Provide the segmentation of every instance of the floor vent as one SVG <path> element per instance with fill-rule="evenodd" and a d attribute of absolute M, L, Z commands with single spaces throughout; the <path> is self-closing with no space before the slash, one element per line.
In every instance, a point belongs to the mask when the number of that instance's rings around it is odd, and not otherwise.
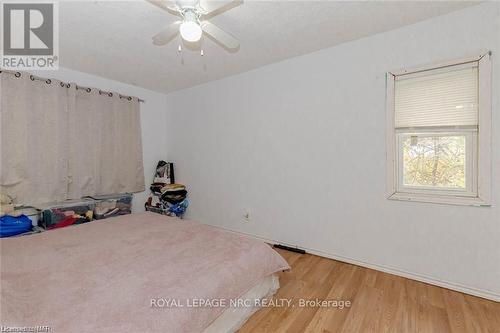
<path fill-rule="evenodd" d="M 274 247 L 277 248 L 285 250 L 302 254 L 305 254 L 306 252 L 305 250 L 298 248 L 291 247 L 279 244 L 274 244 Z"/>

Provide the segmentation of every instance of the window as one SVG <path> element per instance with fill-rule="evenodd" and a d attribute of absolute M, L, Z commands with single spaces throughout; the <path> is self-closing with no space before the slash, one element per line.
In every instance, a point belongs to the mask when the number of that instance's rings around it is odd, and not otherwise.
<path fill-rule="evenodd" d="M 388 195 L 390 199 L 407 200 L 455 204 L 488 205 L 490 200 L 490 172 L 491 92 L 491 74 L 490 53 L 483 56 L 414 70 L 405 70 L 387 74 L 387 133 Z"/>

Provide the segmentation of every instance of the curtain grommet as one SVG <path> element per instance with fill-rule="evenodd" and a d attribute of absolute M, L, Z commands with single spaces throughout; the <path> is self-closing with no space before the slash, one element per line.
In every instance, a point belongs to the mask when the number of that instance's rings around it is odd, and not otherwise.
<path fill-rule="evenodd" d="M 47 84 L 51 84 L 52 83 L 51 79 L 48 79 L 45 81 Z"/>
<path fill-rule="evenodd" d="M 21 73 L 19 72 L 17 72 L 13 75 L 18 78 L 21 77 Z"/>
<path fill-rule="evenodd" d="M 29 77 L 31 81 L 34 81 L 35 79 L 36 78 L 32 75 L 29 76 Z"/>

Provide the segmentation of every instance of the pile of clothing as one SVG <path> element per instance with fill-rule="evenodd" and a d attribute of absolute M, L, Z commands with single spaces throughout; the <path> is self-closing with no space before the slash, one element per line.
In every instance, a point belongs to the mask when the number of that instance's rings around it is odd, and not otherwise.
<path fill-rule="evenodd" d="M 132 194 L 121 194 L 119 195 L 111 195 L 93 196 L 85 197 L 91 199 L 95 201 L 94 212 L 94 219 L 102 219 L 114 216 L 129 214 L 131 214 L 132 202 Z"/>
<path fill-rule="evenodd" d="M 39 224 L 44 228 L 48 230 L 66 227 L 72 225 L 80 224 L 90 222 L 94 219 L 93 207 L 93 203 L 80 203 L 82 204 L 77 204 L 67 207 L 54 207 L 43 210 L 42 215 L 42 219 Z"/>
<path fill-rule="evenodd" d="M 150 188 L 152 194 L 149 198 L 146 206 L 159 208 L 164 211 L 166 215 L 177 216 L 182 216 L 185 212 L 189 204 L 187 197 L 187 191 L 185 186 L 181 184 L 169 184 L 153 183 Z"/>
<path fill-rule="evenodd" d="M 184 185 L 180 184 L 163 184 L 153 183 L 150 188 L 152 192 L 153 196 L 152 200 L 154 205 L 158 203 L 162 203 L 165 202 L 171 204 L 177 204 L 185 200 L 187 195 L 187 191 Z"/>
<path fill-rule="evenodd" d="M 187 197 L 187 191 L 185 185 L 173 183 L 174 182 L 173 167 L 172 163 L 168 163 L 161 161 L 157 164 L 157 169 L 154 180 L 150 187 L 151 195 L 146 203 L 146 209 L 157 212 L 160 212 L 166 215 L 181 217 L 185 212 L 189 204 Z"/>

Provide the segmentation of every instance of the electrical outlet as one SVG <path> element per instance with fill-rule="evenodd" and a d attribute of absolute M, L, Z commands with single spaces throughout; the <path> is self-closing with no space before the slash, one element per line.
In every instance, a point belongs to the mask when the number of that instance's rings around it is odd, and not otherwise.
<path fill-rule="evenodd" d="M 251 220 L 251 216 L 249 211 L 246 211 L 246 212 L 243 216 L 245 222 L 250 222 Z"/>

